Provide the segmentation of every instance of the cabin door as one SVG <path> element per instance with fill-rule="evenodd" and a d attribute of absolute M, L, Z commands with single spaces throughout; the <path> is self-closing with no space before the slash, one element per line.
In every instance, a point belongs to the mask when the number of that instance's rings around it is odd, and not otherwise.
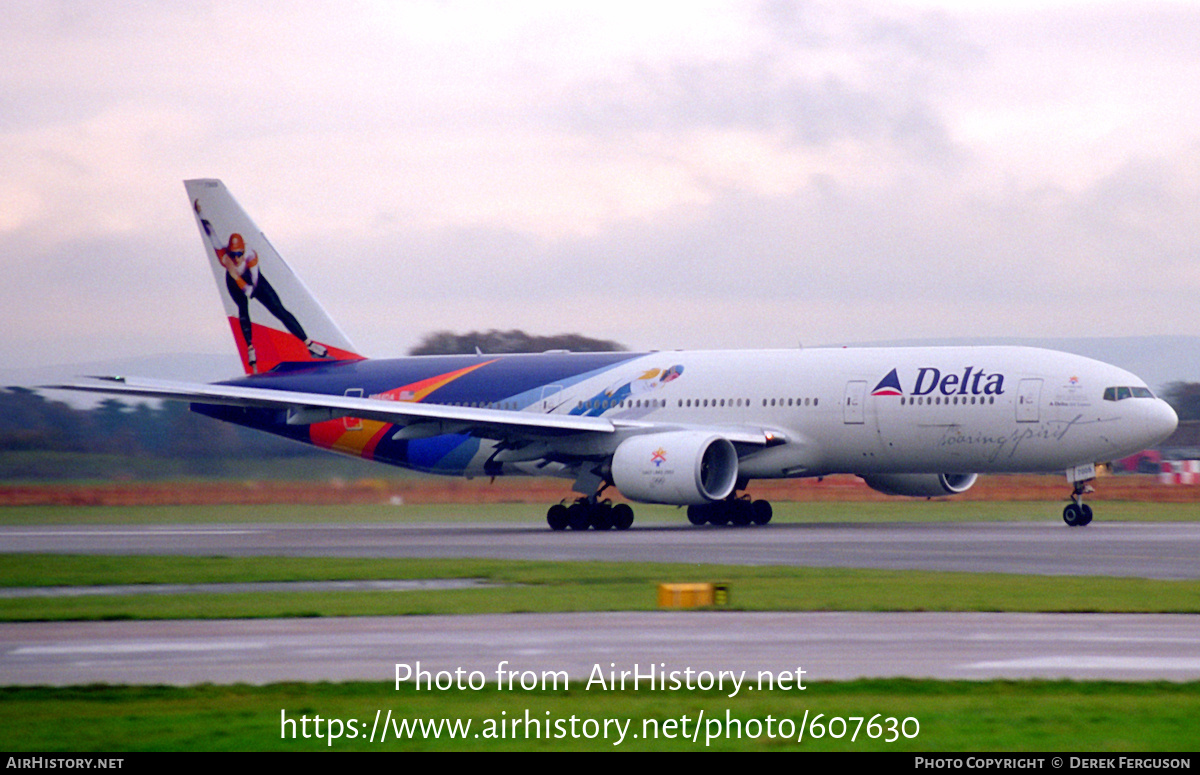
<path fill-rule="evenodd" d="M 864 424 L 865 420 L 864 413 L 864 404 L 867 386 L 867 381 L 849 381 L 846 386 L 843 405 L 844 415 L 844 424 Z"/>
<path fill-rule="evenodd" d="M 1016 422 L 1038 422 L 1040 418 L 1040 394 L 1043 380 L 1039 379 L 1022 379 L 1019 384 L 1016 405 Z"/>

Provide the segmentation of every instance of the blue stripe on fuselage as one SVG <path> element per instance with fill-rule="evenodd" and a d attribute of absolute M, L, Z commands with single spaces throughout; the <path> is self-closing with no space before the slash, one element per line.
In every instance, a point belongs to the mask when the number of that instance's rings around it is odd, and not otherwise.
<path fill-rule="evenodd" d="M 524 394 L 535 396 L 526 405 L 541 398 L 541 390 L 544 386 L 573 384 L 588 375 L 640 357 L 641 353 L 561 353 L 484 356 L 435 356 L 380 360 L 343 361 L 326 363 L 287 364 L 273 372 L 230 380 L 221 384 L 337 395 L 343 395 L 348 390 L 362 389 L 367 396 L 384 392 L 466 368 L 487 361 L 494 361 L 454 380 L 433 392 L 424 400 L 428 403 L 498 402 Z"/>

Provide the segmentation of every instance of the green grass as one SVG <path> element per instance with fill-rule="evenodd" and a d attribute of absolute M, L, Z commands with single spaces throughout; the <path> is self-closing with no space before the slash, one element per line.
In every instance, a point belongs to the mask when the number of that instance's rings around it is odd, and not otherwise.
<path fill-rule="evenodd" d="M 467 524 L 489 522 L 522 523 L 545 526 L 545 506 L 540 504 L 502 503 L 473 505 L 459 504 L 256 505 L 180 506 L 20 506 L 0 507 L 0 525 L 171 524 L 317 523 L 366 523 L 403 524 L 427 522 Z M 998 502 L 935 500 L 898 500 L 886 502 L 775 502 L 775 523 L 964 522 L 1039 522 L 1061 524 L 1062 503 L 1049 502 Z M 1200 508 L 1194 503 L 1143 503 L 1112 501 L 1094 503 L 1098 521 L 1200 521 Z M 686 526 L 684 510 L 666 506 L 636 505 L 637 525 L 662 523 Z"/>
<path fill-rule="evenodd" d="M 0 525 L 11 526 L 125 524 L 129 525 L 286 523 L 293 524 L 329 523 L 334 524 L 400 524 L 430 522 L 446 523 L 527 522 L 545 525 L 545 507 L 534 504 L 503 504 L 472 505 L 420 504 L 396 506 L 385 504 L 315 505 L 309 504 L 133 506 L 24 506 L 0 507 Z"/>
<path fill-rule="evenodd" d="M 745 692 L 732 699 L 719 692 L 585 690 L 583 681 L 574 681 L 568 691 L 498 691 L 493 684 L 481 690 L 422 691 L 407 683 L 397 690 L 389 683 L 283 684 L 264 686 L 12 688 L 0 689 L 0 749 L 12 751 L 211 751 L 428 750 L 593 750 L 1064 751 L 1194 751 L 1196 743 L 1195 719 L 1200 716 L 1200 683 L 946 682 L 907 680 L 867 680 L 832 684 L 814 683 L 802 691 Z M 609 739 L 525 739 L 522 723 L 519 736 L 494 739 L 473 737 L 491 722 L 525 718 L 526 710 L 534 720 L 562 719 L 567 733 L 573 715 L 579 731 L 583 720 L 611 718 L 629 722 L 624 742 L 615 747 L 616 727 Z M 471 720 L 467 739 L 427 738 L 367 742 L 377 710 L 396 718 Z M 833 717 L 915 718 L 920 726 L 915 737 L 886 742 L 889 732 L 872 741 L 863 722 L 856 739 L 811 738 L 812 722 L 820 713 L 823 724 Z M 307 715 L 311 734 L 318 714 L 323 719 L 358 720 L 355 739 L 303 739 L 301 719 Z M 688 733 L 704 713 L 698 740 L 642 737 L 643 721 L 689 720 Z M 747 735 L 751 719 L 764 726 L 769 715 L 777 731 L 783 718 L 799 728 L 807 710 L 810 722 L 803 741 Z M 741 722 L 742 737 L 717 737 L 706 746 L 706 735 L 721 733 L 727 715 Z M 295 723 L 296 739 L 282 723 L 282 711 Z"/>
<path fill-rule="evenodd" d="M 732 609 L 755 611 L 975 611 L 1200 613 L 1200 582 L 1103 577 L 1053 577 L 920 571 L 677 564 L 458 559 L 197 558 L 187 557 L 20 555 L 6 555 L 0 569 L 0 587 L 68 585 L 445 578 L 481 579 L 498 587 L 396 592 L 318 592 L 83 596 L 0 600 L 0 621 L 207 618 L 235 618 L 643 610 L 656 609 L 659 582 L 719 581 L 730 584 Z"/>

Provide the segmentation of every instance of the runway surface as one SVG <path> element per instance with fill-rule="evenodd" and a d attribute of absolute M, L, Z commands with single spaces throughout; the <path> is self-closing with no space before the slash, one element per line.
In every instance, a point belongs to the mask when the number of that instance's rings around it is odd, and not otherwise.
<path fill-rule="evenodd" d="M 637 525 L 629 531 L 554 532 L 541 525 L 505 525 L 482 523 L 360 525 L 229 525 L 0 527 L 0 552 L 262 556 L 388 557 L 473 557 L 559 560 L 619 560 L 717 564 L 910 569 L 1050 575 L 1128 576 L 1161 579 L 1200 579 L 1200 523 L 1095 523 L 1085 528 L 1068 528 L 1060 523 L 931 523 L 779 524 L 750 528 L 714 528 L 659 524 Z"/>
<path fill-rule="evenodd" d="M 73 684 L 99 682 L 169 684 L 339 680 L 394 681 L 397 662 L 429 672 L 479 671 L 493 684 L 498 666 L 519 672 L 565 671 L 573 681 L 612 670 L 733 671 L 755 676 L 760 670 L 806 682 L 899 676 L 946 679 L 1049 678 L 1186 681 L 1200 679 L 1200 632 L 1196 617 L 1161 615 L 1088 615 L 953 613 L 862 613 L 620 612 L 595 614 L 529 614 L 330 619 L 0 624 L 0 673 L 7 684 Z"/>

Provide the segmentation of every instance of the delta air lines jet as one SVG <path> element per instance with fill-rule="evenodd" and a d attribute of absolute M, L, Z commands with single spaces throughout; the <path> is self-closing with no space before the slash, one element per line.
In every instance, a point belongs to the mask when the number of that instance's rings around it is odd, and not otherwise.
<path fill-rule="evenodd" d="M 444 356 L 368 359 L 342 333 L 219 180 L 191 180 L 184 184 L 246 375 L 210 385 L 124 378 L 61 387 L 189 402 L 198 413 L 343 453 L 433 474 L 464 476 L 536 475 L 570 478 L 579 499 L 549 507 L 546 520 L 553 529 L 628 529 L 634 518 L 632 507 L 602 497 L 610 486 L 631 501 L 685 506 L 692 524 L 766 524 L 772 516 L 771 504 L 742 494 L 752 480 L 856 473 L 874 490 L 921 498 L 961 493 L 973 485 L 979 473 L 1065 472 L 1072 496 L 1062 515 L 1070 527 L 1089 524 L 1093 510 L 1082 502 L 1099 463 L 1134 453 L 1165 439 L 1176 428 L 1176 414 L 1133 373 L 1076 355 L 1022 347 L 963 347 L 580 353 Z"/>

